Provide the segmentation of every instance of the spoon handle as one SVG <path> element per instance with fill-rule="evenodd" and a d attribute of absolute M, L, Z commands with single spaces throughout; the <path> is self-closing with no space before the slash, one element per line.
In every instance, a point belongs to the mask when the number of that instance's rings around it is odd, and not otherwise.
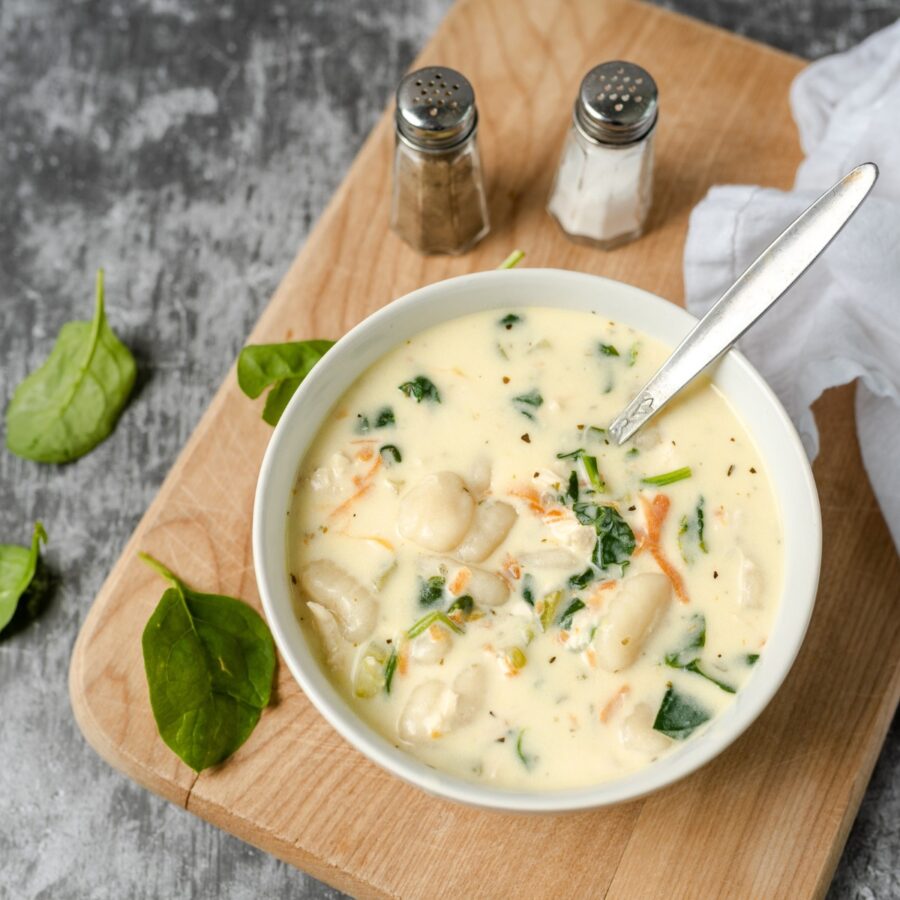
<path fill-rule="evenodd" d="M 622 444 L 696 376 L 728 350 L 749 327 L 770 308 L 831 242 L 865 199 L 878 177 L 878 169 L 874 163 L 865 163 L 855 168 L 810 205 L 746 270 L 703 317 L 617 418 L 608 425 L 608 432 L 616 444 Z"/>

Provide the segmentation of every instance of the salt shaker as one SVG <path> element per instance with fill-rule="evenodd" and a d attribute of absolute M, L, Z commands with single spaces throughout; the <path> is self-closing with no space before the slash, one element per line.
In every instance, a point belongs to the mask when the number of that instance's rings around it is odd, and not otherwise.
<path fill-rule="evenodd" d="M 390 222 L 392 229 L 417 251 L 428 254 L 459 254 L 469 249 L 489 232 L 489 222 L 480 157 L 476 140 L 477 112 L 473 87 L 461 73 L 446 67 L 435 66 L 417 70 L 405 76 L 398 87 L 396 101 L 396 137 Z"/>
<path fill-rule="evenodd" d="M 566 139 L 548 204 L 548 210 L 569 237 L 606 250 L 640 237 L 651 204 L 653 168 L 653 135 L 658 116 L 658 91 L 653 78 L 641 66 L 625 61 L 610 61 L 592 68 L 582 80 L 574 108 L 573 122 Z"/>

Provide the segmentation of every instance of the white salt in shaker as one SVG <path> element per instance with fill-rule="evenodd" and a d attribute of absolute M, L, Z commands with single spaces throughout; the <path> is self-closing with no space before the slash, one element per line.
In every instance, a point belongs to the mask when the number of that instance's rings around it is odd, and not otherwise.
<path fill-rule="evenodd" d="M 653 135 L 658 113 L 658 94 L 656 84 L 647 71 L 635 64 L 623 61 L 611 61 L 589 70 L 582 81 L 574 109 L 573 122 L 566 139 L 547 209 L 569 237 L 606 250 L 640 237 L 651 204 L 653 164 Z"/>

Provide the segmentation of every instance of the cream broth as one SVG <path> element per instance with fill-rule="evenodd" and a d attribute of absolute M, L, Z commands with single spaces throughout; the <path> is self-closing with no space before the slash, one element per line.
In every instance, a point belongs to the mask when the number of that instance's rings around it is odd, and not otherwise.
<path fill-rule="evenodd" d="M 300 468 L 290 520 L 290 555 L 297 614 L 321 654 L 321 665 L 361 717 L 393 743 L 441 771 L 511 789 L 553 789 L 594 784 L 643 768 L 696 734 L 734 699 L 764 648 L 780 597 L 783 559 L 780 521 L 770 485 L 756 446 L 721 394 L 708 383 L 690 390 L 621 449 L 608 442 L 603 429 L 665 358 L 667 348 L 639 332 L 588 313 L 532 308 L 510 313 L 491 311 L 458 318 L 421 333 L 384 356 L 349 389 L 324 424 Z"/>

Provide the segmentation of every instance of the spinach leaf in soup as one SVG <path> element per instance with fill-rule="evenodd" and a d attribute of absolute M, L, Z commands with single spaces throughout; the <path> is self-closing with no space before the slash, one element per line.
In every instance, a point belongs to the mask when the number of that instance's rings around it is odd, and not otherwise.
<path fill-rule="evenodd" d="M 527 418 L 534 420 L 535 418 L 534 412 L 543 405 L 543 397 L 537 389 L 533 389 L 527 393 L 513 397 L 513 403 L 518 411 Z"/>
<path fill-rule="evenodd" d="M 696 557 L 696 550 L 705 554 L 709 553 L 705 540 L 704 499 L 701 495 L 692 515 L 683 515 L 679 523 L 678 540 L 679 547 L 683 560 L 688 563 L 693 562 Z"/>
<path fill-rule="evenodd" d="M 559 624 L 560 630 L 570 630 L 573 618 L 577 612 L 585 608 L 585 604 L 582 600 L 575 598 L 567 607 L 560 618 Z"/>
<path fill-rule="evenodd" d="M 514 326 L 523 322 L 523 318 L 519 315 L 513 313 L 509 313 L 500 319 L 497 324 L 507 330 L 511 330 Z"/>
<path fill-rule="evenodd" d="M 30 548 L 14 545 L 0 545 L 0 632 L 9 623 L 15 613 L 21 598 L 25 595 L 33 581 L 40 559 L 40 543 L 48 541 L 47 534 L 41 522 L 37 522 L 34 527 Z"/>
<path fill-rule="evenodd" d="M 600 343 L 599 346 L 599 350 L 602 355 L 610 357 L 618 357 L 620 356 L 619 352 L 615 346 L 610 344 Z"/>
<path fill-rule="evenodd" d="M 680 649 L 665 655 L 665 662 L 667 666 L 696 674 L 711 682 L 727 693 L 735 693 L 737 689 L 705 671 L 702 666 L 700 660 L 701 652 L 706 642 L 706 619 L 702 613 L 695 613 L 689 618 L 686 637 Z"/>
<path fill-rule="evenodd" d="M 233 597 L 196 592 L 154 558 L 142 553 L 141 558 L 171 583 L 145 626 L 142 638 L 143 656 L 154 718 L 163 741 L 196 772 L 223 761 L 245 742 L 258 723 L 262 710 L 269 704 L 276 660 L 273 640 L 265 622 L 249 605 Z"/>
<path fill-rule="evenodd" d="M 633 531 L 618 511 L 613 506 L 603 506 L 593 503 L 580 502 L 573 505 L 573 509 L 580 523 L 593 525 L 597 538 L 592 555 L 592 561 L 599 570 L 605 571 L 615 564 L 623 570 L 628 566 L 636 544 Z"/>
<path fill-rule="evenodd" d="M 18 386 L 7 409 L 7 447 L 18 456 L 39 462 L 65 463 L 83 456 L 111 434 L 132 390 L 136 375 L 136 365 L 131 353 L 110 328 L 105 315 L 103 270 L 97 272 L 95 313 L 93 320 L 69 322 L 63 326 L 47 360 Z"/>
<path fill-rule="evenodd" d="M 422 402 L 441 403 L 441 397 L 439 391 L 432 381 L 423 375 L 419 375 L 410 381 L 402 383 L 398 389 L 408 397 L 415 400 L 418 404 Z"/>
<path fill-rule="evenodd" d="M 388 467 L 402 462 L 402 455 L 400 450 L 394 444 L 384 444 L 379 449 L 379 454 L 384 465 Z"/>
<path fill-rule="evenodd" d="M 419 597 L 419 603 L 423 606 L 431 606 L 443 599 L 446 578 L 439 576 L 433 576 L 425 580 L 420 578 Z"/>
<path fill-rule="evenodd" d="M 711 718 L 711 713 L 690 696 L 678 692 L 670 683 L 662 701 L 653 725 L 654 729 L 676 740 L 685 740 L 700 726 Z"/>
<path fill-rule="evenodd" d="M 335 342 L 328 340 L 308 340 L 304 341 L 250 345 L 243 348 L 238 358 L 237 373 L 239 387 L 251 400 L 258 397 L 270 386 L 263 412 L 263 420 L 272 426 L 276 425 L 293 394 L 315 365 Z"/>

